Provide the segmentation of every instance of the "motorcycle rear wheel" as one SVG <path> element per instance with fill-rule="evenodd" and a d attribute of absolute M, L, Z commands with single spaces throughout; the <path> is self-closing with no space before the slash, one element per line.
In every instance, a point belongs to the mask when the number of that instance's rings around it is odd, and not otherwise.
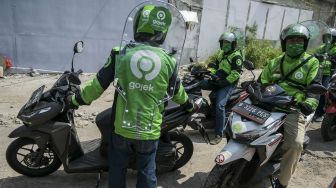
<path fill-rule="evenodd" d="M 39 149 L 40 149 L 37 145 L 34 140 L 26 138 L 18 138 L 11 143 L 8 147 L 6 151 L 6 158 L 7 162 L 12 169 L 21 174 L 32 177 L 40 177 L 48 175 L 56 171 L 62 164 L 60 160 L 55 153 L 48 145 L 42 155 L 43 156 L 39 156 Z M 41 159 L 37 161 L 37 157 L 41 157 Z"/>
<path fill-rule="evenodd" d="M 191 158 L 193 154 L 194 149 L 193 144 L 190 138 L 184 134 L 182 133 L 175 132 L 171 132 L 169 133 L 172 144 L 174 144 L 176 148 L 177 158 L 176 162 L 174 166 L 171 171 L 173 171 L 180 168 L 186 164 Z"/>
<path fill-rule="evenodd" d="M 331 141 L 335 139 L 336 139 L 336 120 L 335 115 L 331 114 L 326 114 L 322 122 L 321 127 L 321 135 L 324 141 Z"/>

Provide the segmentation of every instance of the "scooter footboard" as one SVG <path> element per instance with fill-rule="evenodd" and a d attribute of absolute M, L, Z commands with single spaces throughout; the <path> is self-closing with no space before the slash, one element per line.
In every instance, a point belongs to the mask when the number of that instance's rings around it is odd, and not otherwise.
<path fill-rule="evenodd" d="M 242 158 L 248 161 L 250 161 L 255 153 L 256 149 L 247 145 L 243 144 L 241 144 L 231 139 L 224 147 L 221 151 L 217 156 L 215 160 L 216 163 L 220 165 L 223 165 L 228 163 Z"/>

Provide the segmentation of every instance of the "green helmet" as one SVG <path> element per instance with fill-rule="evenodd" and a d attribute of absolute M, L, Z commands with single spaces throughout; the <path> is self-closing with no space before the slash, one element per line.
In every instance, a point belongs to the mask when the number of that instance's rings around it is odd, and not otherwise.
<path fill-rule="evenodd" d="M 237 45 L 237 39 L 236 35 L 232 32 L 225 32 L 220 36 L 219 41 L 220 46 L 221 50 L 223 46 L 223 41 L 227 41 L 231 43 L 231 51 L 235 50 Z"/>
<path fill-rule="evenodd" d="M 283 51 L 287 50 L 286 49 L 286 40 L 289 38 L 297 37 L 301 37 L 304 38 L 304 48 L 306 51 L 310 37 L 310 34 L 308 29 L 304 25 L 298 24 L 292 24 L 283 29 L 280 35 L 281 45 Z"/>
<path fill-rule="evenodd" d="M 170 12 L 167 8 L 159 6 L 149 5 L 145 5 L 136 13 L 133 25 L 134 37 L 134 39 L 138 42 L 153 42 L 157 44 L 162 44 L 164 41 L 171 23 L 172 21 L 172 16 Z"/>

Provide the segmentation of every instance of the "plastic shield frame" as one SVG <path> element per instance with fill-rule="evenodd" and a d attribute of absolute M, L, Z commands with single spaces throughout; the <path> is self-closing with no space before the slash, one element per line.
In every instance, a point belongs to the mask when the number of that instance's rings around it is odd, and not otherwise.
<path fill-rule="evenodd" d="M 244 49 L 246 42 L 245 44 L 246 40 L 245 33 L 241 28 L 233 27 L 229 27 L 228 31 L 234 33 L 235 37 L 236 35 L 237 43 L 237 48 L 240 49 Z"/>
<path fill-rule="evenodd" d="M 331 44 L 331 38 L 332 40 L 331 32 L 329 26 L 325 23 L 321 21 L 320 21 L 309 20 L 298 23 L 304 26 L 308 29 L 310 37 L 307 48 L 307 52 L 310 53 L 314 53 L 315 50 L 319 47 L 324 44 L 328 46 Z M 325 40 L 322 39 L 325 38 Z"/>
<path fill-rule="evenodd" d="M 180 65 L 183 52 L 184 45 L 186 37 L 186 24 L 184 19 L 182 15 L 177 8 L 170 4 L 165 2 L 150 0 L 142 3 L 138 5 L 131 11 L 126 20 L 123 31 L 120 44 L 120 49 L 121 51 L 119 56 L 123 56 L 127 54 L 127 50 L 134 47 L 136 45 L 146 45 L 156 47 L 162 49 L 174 59 L 176 63 L 176 69 L 175 71 L 178 75 L 178 70 Z M 135 39 L 135 34 L 134 22 L 137 22 L 136 18 L 138 11 L 142 11 L 144 7 L 149 6 L 162 7 L 170 12 L 171 16 L 171 22 L 167 30 L 165 39 L 162 44 L 153 43 L 145 41 L 140 41 Z M 141 75 L 149 78 L 154 76 L 150 75 L 155 68 L 155 65 L 158 65 L 154 57 L 154 61 L 149 61 L 153 63 L 150 65 L 146 62 L 142 62 L 141 57 L 137 57 L 136 67 L 132 71 L 136 76 Z M 159 25 L 157 29 L 159 29 L 165 30 L 159 26 L 164 24 L 159 21 L 167 16 L 164 11 L 156 11 L 153 15 L 149 9 L 148 11 L 143 11 L 142 19 L 144 17 L 148 17 L 148 22 L 152 22 L 153 24 Z M 157 103 L 161 103 L 160 104 L 170 100 L 173 96 L 176 85 L 176 80 L 171 80 L 169 85 L 170 89 L 166 91 L 168 91 L 166 96 Z M 116 66 L 116 70 L 115 74 L 116 82 L 125 72 L 118 72 L 118 66 Z M 121 94 L 128 95 L 123 90 Z M 151 19 L 151 15 L 157 18 L 155 19 Z"/>
<path fill-rule="evenodd" d="M 168 3 L 160 1 L 151 1 L 142 2 L 131 11 L 126 20 L 123 31 L 120 43 L 120 53 L 116 56 L 115 71 L 115 78 L 114 85 L 120 96 L 122 97 L 124 109 L 123 115 L 123 128 L 136 130 L 137 134 L 141 135 L 141 133 L 154 131 L 152 126 L 156 123 L 157 115 L 164 103 L 171 99 L 174 95 L 176 87 L 176 82 L 186 36 L 186 23 L 181 13 L 172 5 Z"/>
<path fill-rule="evenodd" d="M 236 37 L 237 41 L 237 50 L 240 50 L 244 61 L 245 59 L 245 54 L 246 38 L 245 33 L 241 28 L 233 27 L 229 27 L 229 31 L 233 33 Z"/>

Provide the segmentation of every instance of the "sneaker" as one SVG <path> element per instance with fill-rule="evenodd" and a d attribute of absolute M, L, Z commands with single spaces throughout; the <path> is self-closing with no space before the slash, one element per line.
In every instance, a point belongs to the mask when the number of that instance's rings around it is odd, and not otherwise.
<path fill-rule="evenodd" d="M 222 139 L 222 136 L 218 135 L 216 135 L 215 138 L 210 141 L 211 146 L 212 145 L 216 145 L 220 143 Z"/>
<path fill-rule="evenodd" d="M 279 179 L 276 179 L 275 182 L 275 187 L 273 188 L 286 188 L 287 186 L 280 185 L 282 184 L 280 183 Z"/>
<path fill-rule="evenodd" d="M 317 117 L 315 118 L 315 122 L 322 122 L 323 120 L 323 116 L 319 117 Z"/>

